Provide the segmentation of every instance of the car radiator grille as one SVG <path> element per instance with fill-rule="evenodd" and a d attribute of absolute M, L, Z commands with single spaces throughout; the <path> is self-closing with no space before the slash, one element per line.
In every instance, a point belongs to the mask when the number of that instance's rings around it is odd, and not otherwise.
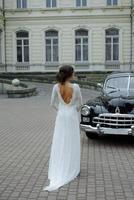
<path fill-rule="evenodd" d="M 94 125 L 95 125 L 99 124 L 101 127 L 114 128 L 131 128 L 131 126 L 134 126 L 134 115 L 124 114 L 118 114 L 120 113 L 116 114 L 117 113 L 113 114 L 109 114 L 109 113 L 107 114 L 101 114 L 97 117 L 94 117 L 93 120 Z"/>

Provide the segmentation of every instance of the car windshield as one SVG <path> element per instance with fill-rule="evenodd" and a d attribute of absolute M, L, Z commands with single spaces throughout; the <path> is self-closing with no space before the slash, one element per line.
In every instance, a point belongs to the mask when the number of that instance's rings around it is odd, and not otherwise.
<path fill-rule="evenodd" d="M 123 76 L 119 77 L 116 77 L 110 78 L 106 81 L 105 86 L 105 90 L 108 95 L 113 96 L 134 96 L 134 76 Z"/>

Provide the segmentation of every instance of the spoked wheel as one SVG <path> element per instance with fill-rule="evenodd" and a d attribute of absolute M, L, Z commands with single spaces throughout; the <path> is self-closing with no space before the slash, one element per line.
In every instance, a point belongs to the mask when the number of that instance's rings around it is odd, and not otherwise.
<path fill-rule="evenodd" d="M 85 132 L 87 137 L 90 139 L 97 139 L 98 138 L 98 134 L 96 133 L 89 132 Z"/>

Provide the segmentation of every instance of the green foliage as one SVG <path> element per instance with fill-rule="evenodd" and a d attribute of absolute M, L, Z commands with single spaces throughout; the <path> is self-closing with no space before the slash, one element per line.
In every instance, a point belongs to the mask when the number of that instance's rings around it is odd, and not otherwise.
<path fill-rule="evenodd" d="M 6 78 L 7 79 L 11 80 L 15 78 L 18 78 L 19 80 L 26 81 L 40 82 L 47 83 L 55 83 L 56 81 L 56 74 L 54 73 L 6 73 L 4 74 L 0 74 L 0 77 L 4 79 Z M 75 75 L 76 73 L 77 80 L 76 80 L 72 82 L 77 82 L 81 87 L 88 88 L 93 88 L 97 89 L 97 83 L 99 83 L 103 82 L 108 74 L 112 72 L 76 72 Z"/>

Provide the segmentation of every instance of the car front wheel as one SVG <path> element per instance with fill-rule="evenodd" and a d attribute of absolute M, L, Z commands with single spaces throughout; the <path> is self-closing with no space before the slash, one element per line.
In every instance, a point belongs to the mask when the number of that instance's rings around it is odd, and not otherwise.
<path fill-rule="evenodd" d="M 90 139 L 97 139 L 98 138 L 98 134 L 90 132 L 86 132 L 86 136 Z"/>

